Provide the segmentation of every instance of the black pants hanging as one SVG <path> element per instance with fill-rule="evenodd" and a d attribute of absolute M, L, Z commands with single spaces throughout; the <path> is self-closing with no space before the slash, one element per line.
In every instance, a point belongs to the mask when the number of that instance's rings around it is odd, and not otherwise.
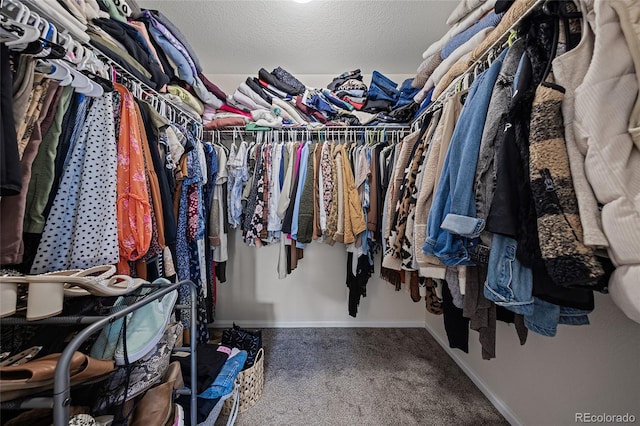
<path fill-rule="evenodd" d="M 4 44 L 0 44 L 0 162 L 0 196 L 4 196 L 17 195 L 22 190 L 22 181 L 15 125 L 13 114 L 13 105 L 12 78 L 9 60 L 9 50 Z"/>
<path fill-rule="evenodd" d="M 358 259 L 357 263 L 356 274 L 354 275 L 351 267 L 353 259 L 353 253 L 348 253 L 347 262 L 347 274 L 346 283 L 349 290 L 349 299 L 348 304 L 349 316 L 356 317 L 359 304 L 361 297 L 366 297 L 366 285 L 373 272 L 373 268 L 369 263 L 368 255 L 361 255 Z"/>

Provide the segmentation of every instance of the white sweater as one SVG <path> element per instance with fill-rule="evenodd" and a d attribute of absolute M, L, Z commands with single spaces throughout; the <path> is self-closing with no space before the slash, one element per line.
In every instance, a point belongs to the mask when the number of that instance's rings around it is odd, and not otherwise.
<path fill-rule="evenodd" d="M 616 268 L 609 283 L 609 288 L 612 299 L 630 319 L 640 322 L 640 143 L 634 142 L 628 128 L 631 114 L 638 92 L 638 82 L 630 50 L 623 34 L 618 16 L 612 6 L 613 0 L 586 0 L 587 5 L 592 3 L 595 14 L 594 32 L 595 36 L 594 53 L 583 83 L 575 91 L 575 134 L 578 144 L 588 146 L 585 158 L 585 173 L 597 199 L 604 206 L 602 210 L 602 223 L 604 232 L 609 242 L 608 252 Z M 628 6 L 637 9 L 636 2 L 628 1 Z"/>

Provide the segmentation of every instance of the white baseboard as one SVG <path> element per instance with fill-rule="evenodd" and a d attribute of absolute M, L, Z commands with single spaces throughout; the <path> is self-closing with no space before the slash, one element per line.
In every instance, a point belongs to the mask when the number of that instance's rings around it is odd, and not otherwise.
<path fill-rule="evenodd" d="M 427 322 L 424 325 L 427 330 L 456 363 L 473 382 L 512 426 L 523 426 L 523 424 L 517 416 L 503 400 L 493 393 L 484 381 L 476 374 L 472 368 L 468 366 L 462 358 L 453 350 L 449 347 L 448 342 L 446 342 L 433 330 L 429 326 Z"/>
<path fill-rule="evenodd" d="M 252 328 L 424 328 L 424 321 L 326 321 L 271 321 L 239 320 L 235 321 L 229 320 L 217 320 L 208 327 L 213 328 L 230 328 L 234 322 L 241 327 Z"/>

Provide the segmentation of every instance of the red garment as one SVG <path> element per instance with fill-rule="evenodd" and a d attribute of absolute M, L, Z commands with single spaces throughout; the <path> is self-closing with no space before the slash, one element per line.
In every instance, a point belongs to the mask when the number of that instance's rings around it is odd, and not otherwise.
<path fill-rule="evenodd" d="M 302 97 L 297 95 L 296 100 L 296 107 L 305 114 L 314 118 L 321 123 L 327 123 L 327 119 L 321 112 L 314 109 L 302 103 Z"/>
<path fill-rule="evenodd" d="M 251 114 L 226 104 L 223 104 L 219 109 L 219 111 L 224 111 L 243 115 L 249 118 L 252 118 Z"/>
<path fill-rule="evenodd" d="M 209 92 L 210 92 L 220 99 L 224 101 L 227 97 L 226 93 L 225 93 L 216 85 L 209 80 L 208 80 L 204 74 L 198 72 L 198 76 L 205 86 Z"/>
<path fill-rule="evenodd" d="M 342 100 L 347 102 L 353 106 L 356 110 L 360 110 L 364 107 L 365 103 L 357 103 L 352 101 L 348 96 L 345 96 L 341 98 Z"/>

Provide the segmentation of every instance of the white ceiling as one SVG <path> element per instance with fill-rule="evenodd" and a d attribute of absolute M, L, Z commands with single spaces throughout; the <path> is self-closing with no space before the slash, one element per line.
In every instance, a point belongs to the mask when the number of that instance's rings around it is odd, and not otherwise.
<path fill-rule="evenodd" d="M 196 51 L 206 74 L 233 74 L 256 75 L 260 67 L 270 70 L 279 65 L 294 74 L 324 74 L 337 75 L 344 71 L 359 68 L 365 73 L 377 70 L 387 74 L 414 74 L 421 61 L 421 54 L 432 42 L 440 38 L 447 28 L 445 21 L 458 2 L 454 0 L 377 1 L 373 0 L 314 0 L 303 5 L 290 0 L 245 1 L 189 0 L 174 1 L 164 0 L 139 0 L 140 7 L 160 10 L 178 26 Z"/>

